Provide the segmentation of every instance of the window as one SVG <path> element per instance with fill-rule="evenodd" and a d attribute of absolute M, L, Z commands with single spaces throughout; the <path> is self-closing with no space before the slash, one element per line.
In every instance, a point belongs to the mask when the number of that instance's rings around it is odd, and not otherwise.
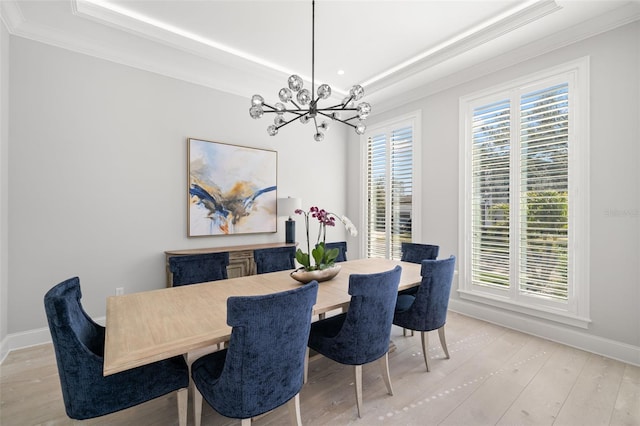
<path fill-rule="evenodd" d="M 363 137 L 364 179 L 363 194 L 365 210 L 363 215 L 365 227 L 364 249 L 365 257 L 401 259 L 401 242 L 412 242 L 412 236 L 417 234 L 416 229 L 417 224 L 411 219 L 419 216 L 417 209 L 419 205 L 414 189 L 414 182 L 419 182 L 419 168 L 415 159 L 418 158 L 419 112 L 410 116 L 380 125 L 368 131 Z"/>
<path fill-rule="evenodd" d="M 588 65 L 586 59 L 486 92 L 461 99 L 461 137 L 463 160 L 461 236 L 461 247 L 465 255 L 460 272 L 461 297 L 484 302 L 583 327 L 588 324 L 588 283 L 587 270 L 588 248 L 587 153 L 588 147 L 586 75 Z"/>

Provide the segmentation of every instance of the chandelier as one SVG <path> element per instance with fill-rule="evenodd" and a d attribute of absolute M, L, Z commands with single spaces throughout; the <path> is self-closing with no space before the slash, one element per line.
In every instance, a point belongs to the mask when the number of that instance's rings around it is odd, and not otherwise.
<path fill-rule="evenodd" d="M 359 85 L 354 85 L 341 103 L 332 106 L 320 107 L 317 102 L 330 98 L 332 92 L 331 87 L 327 84 L 318 85 L 317 95 L 314 99 L 315 83 L 314 69 L 315 65 L 315 0 L 312 3 L 312 68 L 311 91 L 303 87 L 303 79 L 297 75 L 291 75 L 288 79 L 288 87 L 281 88 L 278 94 L 280 101 L 273 106 L 265 103 L 263 97 L 258 94 L 252 96 L 249 113 L 252 118 L 259 119 L 266 113 L 275 113 L 274 124 L 268 126 L 267 131 L 270 136 L 276 136 L 280 128 L 297 120 L 304 124 L 313 121 L 315 128 L 314 140 L 321 142 L 324 138 L 324 133 L 329 127 L 329 122 L 325 120 L 319 121 L 325 117 L 333 121 L 337 121 L 354 128 L 356 133 L 360 135 L 364 134 L 366 127 L 363 121 L 367 118 L 371 111 L 371 105 L 366 102 L 361 102 L 356 107 L 355 102 L 360 100 L 364 95 L 364 88 Z M 353 116 L 346 118 L 340 116 L 344 113 Z"/>

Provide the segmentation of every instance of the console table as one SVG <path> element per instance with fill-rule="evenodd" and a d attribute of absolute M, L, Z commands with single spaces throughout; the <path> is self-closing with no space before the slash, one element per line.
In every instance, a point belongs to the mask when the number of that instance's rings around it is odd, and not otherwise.
<path fill-rule="evenodd" d="M 229 264 L 227 268 L 228 278 L 234 278 L 256 274 L 256 266 L 253 257 L 253 251 L 257 249 L 281 247 L 286 246 L 296 246 L 298 243 L 268 243 L 264 244 L 259 244 L 205 248 L 174 250 L 165 251 L 167 283 L 167 287 L 172 287 L 172 274 L 169 268 L 169 259 L 174 256 L 178 256 L 222 252 L 229 252 Z"/>

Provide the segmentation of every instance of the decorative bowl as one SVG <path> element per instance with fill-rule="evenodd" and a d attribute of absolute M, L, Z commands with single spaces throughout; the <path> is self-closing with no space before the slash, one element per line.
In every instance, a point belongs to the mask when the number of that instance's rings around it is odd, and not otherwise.
<path fill-rule="evenodd" d="M 301 283 L 306 284 L 314 280 L 321 282 L 330 280 L 334 278 L 341 270 L 341 265 L 335 264 L 328 268 L 320 270 L 307 271 L 301 268 L 295 270 L 290 273 L 291 277 L 300 282 Z"/>

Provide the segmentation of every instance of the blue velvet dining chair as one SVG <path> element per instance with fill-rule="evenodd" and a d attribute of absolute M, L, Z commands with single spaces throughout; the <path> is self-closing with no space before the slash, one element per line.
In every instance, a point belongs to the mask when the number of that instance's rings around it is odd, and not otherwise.
<path fill-rule="evenodd" d="M 428 331 L 438 330 L 440 340 L 446 359 L 450 358 L 446 343 L 445 332 L 444 328 L 446 321 L 448 305 L 456 260 L 455 256 L 451 256 L 447 259 L 433 260 L 423 260 L 421 268 L 422 279 L 415 295 L 399 294 L 393 320 L 393 324 L 404 328 L 421 332 L 422 348 L 427 371 L 430 371 L 428 360 Z"/>
<path fill-rule="evenodd" d="M 313 306 L 316 301 L 318 286 L 317 280 L 308 284 L 283 292 L 257 296 L 228 297 L 227 302 L 227 322 L 232 328 L 228 348 L 199 358 L 192 365 L 192 377 L 197 390 L 194 394 L 195 425 L 200 426 L 202 401 L 203 397 L 214 410 L 226 417 L 243 419 L 243 424 L 250 424 L 251 418 L 267 412 L 287 403 L 292 424 L 301 425 L 299 394 L 303 384 L 306 349 Z"/>
<path fill-rule="evenodd" d="M 256 270 L 257 274 L 260 274 L 285 270 L 291 270 L 295 269 L 295 257 L 296 247 L 292 245 L 290 246 L 276 247 L 270 248 L 258 249 L 254 250 L 254 259 L 256 266 Z"/>
<path fill-rule="evenodd" d="M 172 285 L 177 286 L 227 279 L 227 267 L 229 264 L 229 252 L 221 252 L 219 253 L 209 253 L 179 256 L 174 256 L 169 259 L 169 268 L 172 275 Z"/>
<path fill-rule="evenodd" d="M 81 294 L 79 278 L 74 277 L 55 286 L 47 292 L 44 298 L 45 310 L 53 343 L 66 413 L 70 418 L 80 420 L 98 417 L 128 408 L 173 392 L 177 391 L 179 422 L 180 426 L 186 426 L 189 377 L 188 368 L 182 356 L 175 357 L 107 376 L 103 376 L 105 328 L 95 323 L 85 312 L 80 302 Z"/>
<path fill-rule="evenodd" d="M 436 259 L 439 253 L 439 246 L 435 245 L 418 243 L 413 243 L 401 242 L 401 261 L 404 261 L 414 263 L 421 264 L 422 260 L 428 259 L 431 260 Z M 408 294 L 414 296 L 418 288 L 417 286 L 400 291 L 398 295 Z M 407 336 L 406 329 L 403 329 L 403 335 Z M 411 336 L 413 336 L 413 331 L 411 331 Z"/>
<path fill-rule="evenodd" d="M 351 299 L 347 312 L 314 322 L 311 327 L 308 346 L 313 350 L 339 363 L 354 366 L 356 398 L 358 417 L 361 417 L 362 407 L 362 365 L 378 360 L 382 371 L 384 380 L 389 394 L 393 395 L 388 366 L 388 355 L 391 327 L 401 273 L 401 266 L 396 266 L 393 270 L 371 274 L 351 274 L 349 278 L 349 292 Z"/>
<path fill-rule="evenodd" d="M 403 261 L 420 264 L 422 260 L 429 259 L 436 259 L 439 253 L 439 246 L 427 244 L 413 243 L 401 242 L 401 260 Z"/>
<path fill-rule="evenodd" d="M 325 243 L 325 249 L 332 249 L 336 248 L 339 250 L 339 254 L 337 258 L 334 260 L 337 262 L 342 262 L 347 261 L 346 253 L 347 251 L 347 243 L 346 241 L 342 241 L 340 242 L 331 242 Z"/>

